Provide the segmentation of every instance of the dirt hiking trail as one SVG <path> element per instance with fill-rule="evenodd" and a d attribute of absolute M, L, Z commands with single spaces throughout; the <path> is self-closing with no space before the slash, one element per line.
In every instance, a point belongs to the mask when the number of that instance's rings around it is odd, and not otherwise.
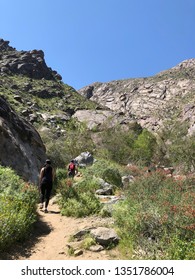
<path fill-rule="evenodd" d="M 74 247 L 79 249 L 79 242 L 71 242 L 70 239 L 71 236 L 80 230 L 90 227 L 103 226 L 107 226 L 110 222 L 110 218 L 91 217 L 81 218 L 77 218 L 61 216 L 58 205 L 55 202 L 55 197 L 50 200 L 48 208 L 49 213 L 44 213 L 42 210 L 38 209 L 39 218 L 35 226 L 35 234 L 32 235 L 30 240 L 22 245 L 22 248 L 15 248 L 16 252 L 11 253 L 15 255 L 13 259 L 24 260 L 106 260 L 117 259 L 116 254 L 117 249 L 108 250 L 104 250 L 99 252 L 93 252 L 82 248 L 83 253 L 78 256 L 70 255 L 68 251 L 68 246 L 70 245 Z"/>

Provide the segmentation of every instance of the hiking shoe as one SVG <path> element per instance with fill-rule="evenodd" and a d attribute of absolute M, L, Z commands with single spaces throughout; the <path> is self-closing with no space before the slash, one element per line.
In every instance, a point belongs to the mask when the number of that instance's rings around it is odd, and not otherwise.
<path fill-rule="evenodd" d="M 46 209 L 43 211 L 46 213 L 48 213 L 48 210 Z"/>

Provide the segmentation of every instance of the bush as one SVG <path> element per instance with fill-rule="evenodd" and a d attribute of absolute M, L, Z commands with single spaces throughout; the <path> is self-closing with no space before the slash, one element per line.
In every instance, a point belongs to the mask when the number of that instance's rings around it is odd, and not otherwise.
<path fill-rule="evenodd" d="M 84 217 L 89 215 L 94 214 L 99 212 L 101 208 L 101 204 L 98 199 L 95 195 L 93 190 L 93 186 L 90 186 L 90 182 L 88 180 L 88 186 L 83 183 L 87 181 L 84 181 L 77 185 L 73 185 L 73 181 L 70 179 L 68 179 L 62 182 L 61 181 L 61 185 L 59 189 L 60 197 L 61 197 L 59 203 L 62 215 L 77 217 Z"/>
<path fill-rule="evenodd" d="M 62 180 L 62 182 L 67 179 L 67 170 L 64 168 L 57 168 L 55 173 L 55 177 L 53 187 L 52 193 L 54 193 L 54 195 L 57 191 L 58 185 L 60 185 Z"/>
<path fill-rule="evenodd" d="M 0 250 L 8 249 L 12 245 L 17 241 L 21 241 L 25 239 L 29 234 L 32 228 L 33 223 L 36 221 L 36 216 L 35 209 L 32 204 L 30 206 L 23 198 L 19 197 L 13 199 L 13 197 L 6 195 L 0 195 L 0 207 L 1 205 L 0 214 Z"/>
<path fill-rule="evenodd" d="M 100 136 L 101 136 L 101 143 L 97 151 L 97 155 L 104 159 L 114 161 L 121 164 L 127 164 L 130 158 L 131 153 L 132 151 L 132 147 L 135 140 L 138 132 L 134 132 L 133 130 L 127 131 L 122 130 L 119 126 L 114 128 L 109 128 L 102 132 Z"/>
<path fill-rule="evenodd" d="M 158 148 L 157 141 L 154 135 L 146 129 L 142 130 L 139 125 L 131 127 L 126 132 L 121 126 L 112 128 L 107 128 L 103 133 L 102 131 L 99 137 L 101 137 L 100 145 L 97 151 L 98 155 L 105 159 L 114 161 L 120 164 L 126 164 L 130 162 L 145 164 L 150 164 L 151 160 L 156 157 Z"/>
<path fill-rule="evenodd" d="M 3 193 L 10 194 L 14 193 L 18 191 L 22 188 L 24 187 L 25 183 L 11 168 L 5 167 L 0 166 L 0 193 Z"/>
<path fill-rule="evenodd" d="M 195 227 L 194 222 L 194 212 L 195 214 L 194 203 L 195 195 L 194 188 L 188 185 L 189 181 L 177 181 L 172 178 L 167 178 L 164 173 L 158 172 L 152 172 L 140 178 L 130 185 L 128 190 L 127 199 L 116 207 L 115 210 L 114 215 L 116 223 L 120 231 L 121 239 L 126 240 L 130 236 L 132 240 L 131 244 L 134 249 L 134 254 L 140 247 L 140 251 L 144 252 L 141 256 L 138 254 L 134 256 L 138 258 L 155 259 L 157 258 L 162 259 L 192 259 L 195 254 L 195 248 L 189 246 L 185 247 L 184 244 L 194 244 L 195 240 L 195 235 L 194 231 Z"/>
<path fill-rule="evenodd" d="M 154 155 L 154 153 L 156 149 L 156 140 L 154 136 L 148 131 L 145 128 L 140 135 L 139 134 L 133 145 L 132 156 L 132 157 L 134 160 L 135 161 L 140 162 L 144 165 L 149 165 Z"/>
<path fill-rule="evenodd" d="M 9 168 L 5 168 L 0 166 L 0 184 L 1 188 L 0 193 L 0 251 L 6 250 L 12 245 L 18 241 L 24 240 L 29 234 L 36 219 L 36 207 L 38 199 L 38 193 L 37 189 L 33 186 L 23 182 L 20 177 L 16 175 L 14 171 Z"/>
<path fill-rule="evenodd" d="M 106 182 L 118 187 L 121 187 L 122 185 L 122 179 L 120 174 L 118 170 L 119 169 L 110 168 L 106 168 L 108 169 L 105 169 L 102 175 L 102 177 Z"/>
<path fill-rule="evenodd" d="M 175 165 L 180 168 L 181 171 L 187 173 L 195 170 L 195 139 L 194 135 L 187 135 L 188 133 L 188 127 L 185 122 L 183 123 L 178 122 L 174 122 L 174 124 L 172 123 L 168 123 L 167 128 L 163 132 L 161 136 L 166 145 L 167 152 L 166 152 L 168 160 L 169 160 L 170 164 Z"/>
<path fill-rule="evenodd" d="M 71 198 L 66 201 L 66 203 L 62 204 L 61 207 L 61 214 L 67 216 L 71 216 L 79 218 L 79 217 L 83 217 L 88 216 L 92 214 L 98 213 L 100 209 L 100 203 L 98 199 L 90 192 L 87 192 L 82 194 L 76 195 L 76 198 Z"/>
<path fill-rule="evenodd" d="M 170 162 L 174 165 L 180 165 L 185 173 L 186 172 L 187 172 L 195 170 L 195 137 L 194 136 L 190 137 L 181 139 L 180 138 L 173 142 L 169 147 L 169 154 Z"/>

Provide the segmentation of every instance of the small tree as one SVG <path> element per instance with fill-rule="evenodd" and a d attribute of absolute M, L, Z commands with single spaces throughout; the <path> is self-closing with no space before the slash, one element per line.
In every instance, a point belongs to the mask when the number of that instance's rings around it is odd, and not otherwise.
<path fill-rule="evenodd" d="M 148 130 L 144 129 L 140 135 L 139 134 L 137 138 L 135 141 L 133 146 L 132 157 L 134 160 L 139 161 L 144 164 L 148 164 L 150 163 L 152 159 L 157 145 L 156 140 L 154 136 Z"/>

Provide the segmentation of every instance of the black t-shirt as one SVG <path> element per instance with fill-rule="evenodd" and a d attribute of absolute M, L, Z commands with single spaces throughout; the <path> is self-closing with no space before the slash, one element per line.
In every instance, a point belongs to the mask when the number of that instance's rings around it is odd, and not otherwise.
<path fill-rule="evenodd" d="M 53 170 L 51 166 L 50 165 L 46 165 L 46 167 L 44 167 L 43 175 L 42 179 L 42 183 L 43 182 L 53 183 L 52 182 L 53 177 L 52 172 L 53 174 L 52 170 Z"/>

